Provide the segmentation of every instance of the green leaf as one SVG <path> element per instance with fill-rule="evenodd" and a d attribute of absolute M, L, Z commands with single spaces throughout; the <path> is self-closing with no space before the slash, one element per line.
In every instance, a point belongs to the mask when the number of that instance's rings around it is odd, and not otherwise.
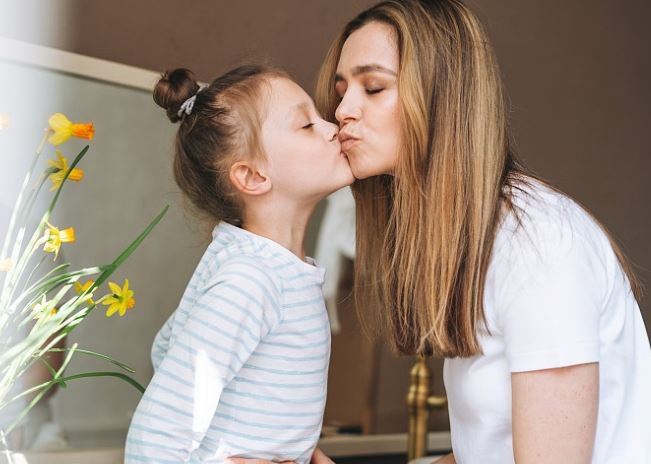
<path fill-rule="evenodd" d="M 80 354 L 84 354 L 100 358 L 106 360 L 130 373 L 136 373 L 133 369 L 126 365 L 106 355 L 88 350 L 81 349 L 77 349 L 76 353 Z M 68 348 L 54 348 L 47 351 L 49 352 L 65 352 L 71 350 Z"/>
<path fill-rule="evenodd" d="M 58 188 L 54 197 L 47 212 L 50 216 L 57 202 L 63 186 L 68 178 L 72 171 L 85 155 L 89 149 L 89 145 L 86 145 L 79 153 L 75 158 L 73 162 L 70 166 Z"/>

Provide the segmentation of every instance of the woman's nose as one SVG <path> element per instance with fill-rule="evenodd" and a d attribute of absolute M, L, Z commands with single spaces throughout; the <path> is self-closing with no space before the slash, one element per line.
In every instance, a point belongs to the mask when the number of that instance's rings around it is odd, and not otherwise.
<path fill-rule="evenodd" d="M 347 92 L 343 97 L 338 106 L 335 112 L 335 116 L 339 123 L 343 124 L 347 122 L 359 120 L 361 116 L 361 110 L 360 105 L 356 102 L 354 98 L 351 94 L 351 92 Z"/>

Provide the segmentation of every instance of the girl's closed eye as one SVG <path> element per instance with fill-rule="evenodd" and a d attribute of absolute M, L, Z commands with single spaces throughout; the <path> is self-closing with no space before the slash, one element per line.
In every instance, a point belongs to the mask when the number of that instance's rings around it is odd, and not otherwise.
<path fill-rule="evenodd" d="M 311 122 L 301 127 L 301 129 L 311 129 L 314 125 L 315 124 Z"/>

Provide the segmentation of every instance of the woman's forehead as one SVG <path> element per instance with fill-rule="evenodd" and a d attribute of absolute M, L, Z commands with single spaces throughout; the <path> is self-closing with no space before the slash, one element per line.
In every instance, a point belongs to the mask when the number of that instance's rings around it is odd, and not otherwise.
<path fill-rule="evenodd" d="M 352 76 L 355 72 L 359 74 L 360 68 L 367 72 L 383 68 L 390 71 L 397 72 L 398 68 L 398 53 L 394 28 L 386 23 L 372 22 L 355 31 L 347 38 L 342 48 L 337 68 L 337 73 L 343 76 Z"/>

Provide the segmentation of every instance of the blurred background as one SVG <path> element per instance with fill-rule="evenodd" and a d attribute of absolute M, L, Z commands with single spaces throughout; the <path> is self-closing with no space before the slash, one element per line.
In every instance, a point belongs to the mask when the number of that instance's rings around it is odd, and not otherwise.
<path fill-rule="evenodd" d="M 172 207 L 162 224 L 119 272 L 118 278 L 129 277 L 136 291 L 137 307 L 124 318 L 106 319 L 99 311 L 69 338 L 82 346 L 114 356 L 135 368 L 139 380 L 146 385 L 151 375 L 149 354 L 154 335 L 173 310 L 209 238 L 207 228 L 188 213 L 170 174 L 171 144 L 175 129 L 152 100 L 149 90 L 162 70 L 188 66 L 205 82 L 241 63 L 261 62 L 286 68 L 311 93 L 320 63 L 331 41 L 349 19 L 376 1 L 366 0 L 241 0 L 237 2 L 196 0 L 190 3 L 171 0 L 22 0 L 18 2 L 0 0 L 0 114 L 9 115 L 10 124 L 0 132 L 0 203 L 12 206 L 21 178 L 49 114 L 60 111 L 79 121 L 94 121 L 97 132 L 84 166 L 88 175 L 83 184 L 66 186 L 58 219 L 62 227 L 75 224 L 79 243 L 65 249 L 65 259 L 82 266 L 111 260 L 166 203 Z M 519 155 L 531 168 L 583 204 L 607 226 L 635 264 L 639 276 L 648 289 L 651 279 L 651 88 L 651 28 L 651 4 L 641 0 L 523 2 L 516 0 L 476 0 L 468 2 L 481 17 L 495 48 L 511 103 L 511 119 Z M 338 293 L 341 331 L 334 335 L 326 424 L 363 433 L 404 433 L 407 429 L 406 395 L 413 358 L 397 356 L 361 334 L 348 293 L 352 282 L 352 261 L 344 261 Z M 54 418 L 77 446 L 120 445 L 140 395 L 117 380 L 85 380 L 56 393 L 52 401 Z M 58 65 L 28 58 L 21 44 L 31 44 L 99 59 L 75 61 L 76 55 L 61 55 Z M 313 252 L 319 240 L 329 240 L 318 235 L 324 210 L 321 206 L 310 226 L 308 251 Z M 446 410 L 431 413 L 430 430 L 448 430 Z M 431 360 L 434 393 L 443 394 L 440 360 Z M 640 303 L 648 331 L 651 326 L 651 305 L 647 297 Z M 76 360 L 70 370 L 93 370 L 92 361 Z M 84 144 L 63 147 L 78 150 Z"/>

